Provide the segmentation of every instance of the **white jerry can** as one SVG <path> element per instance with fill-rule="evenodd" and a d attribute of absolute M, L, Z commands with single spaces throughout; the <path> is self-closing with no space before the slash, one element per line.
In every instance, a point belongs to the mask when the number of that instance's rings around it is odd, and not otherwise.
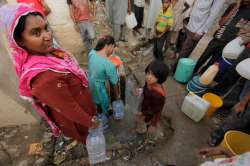
<path fill-rule="evenodd" d="M 189 93 L 184 99 L 181 110 L 185 114 L 190 118 L 196 122 L 200 121 L 204 116 L 205 115 L 207 110 L 208 110 L 210 104 L 205 100 L 198 96 L 192 93 Z"/>

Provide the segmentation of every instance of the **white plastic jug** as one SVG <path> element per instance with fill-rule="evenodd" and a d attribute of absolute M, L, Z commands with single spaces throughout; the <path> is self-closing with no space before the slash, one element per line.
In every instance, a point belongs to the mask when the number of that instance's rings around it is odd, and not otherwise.
<path fill-rule="evenodd" d="M 215 77 L 219 70 L 219 65 L 220 64 L 216 63 L 212 65 L 201 75 L 201 76 L 199 80 L 201 84 L 206 85 L 208 85 L 212 83 Z"/>
<path fill-rule="evenodd" d="M 184 99 L 181 110 L 185 114 L 190 118 L 196 122 L 200 121 L 204 116 L 209 107 L 210 104 L 205 100 L 198 96 L 192 93 L 189 93 Z"/>
<path fill-rule="evenodd" d="M 243 42 L 241 37 L 238 37 L 228 43 L 224 48 L 222 53 L 223 57 L 230 59 L 237 59 L 238 57 L 242 52 L 245 48 L 245 46 L 240 44 L 244 43 Z"/>
<path fill-rule="evenodd" d="M 239 63 L 236 67 L 236 71 L 243 77 L 249 80 L 250 80 L 250 58 L 248 58 L 244 60 Z"/>
<path fill-rule="evenodd" d="M 126 25 L 129 29 L 133 29 L 136 25 L 137 27 L 137 21 L 133 12 L 130 13 L 132 14 L 127 14 L 125 19 Z"/>
<path fill-rule="evenodd" d="M 102 162 L 106 160 L 106 145 L 105 138 L 102 131 L 104 131 L 100 128 L 96 128 L 98 129 L 90 129 L 89 131 L 89 135 L 87 136 L 86 145 L 88 153 L 89 163 L 92 164 L 96 164 Z"/>

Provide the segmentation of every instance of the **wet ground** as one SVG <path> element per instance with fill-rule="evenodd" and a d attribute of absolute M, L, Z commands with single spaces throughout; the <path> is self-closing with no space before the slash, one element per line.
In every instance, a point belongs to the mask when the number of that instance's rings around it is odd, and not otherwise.
<path fill-rule="evenodd" d="M 163 111 L 158 133 L 159 138 L 156 144 L 145 143 L 146 135 L 137 135 L 134 130 L 135 122 L 135 112 L 140 99 L 132 95 L 129 89 L 126 92 L 126 113 L 124 119 L 120 121 L 110 120 L 110 127 L 105 133 L 107 145 L 107 152 L 109 159 L 108 161 L 98 165 L 109 166 L 128 166 L 132 165 L 139 166 L 161 166 L 165 165 L 190 166 L 198 165 L 202 160 L 197 153 L 198 148 L 206 146 L 206 142 L 210 132 L 218 120 L 217 118 L 209 119 L 205 119 L 198 123 L 195 123 L 181 112 L 181 107 L 183 99 L 186 94 L 185 85 L 179 84 L 170 76 L 164 85 L 167 92 L 166 103 Z M 72 140 L 66 140 L 62 138 L 57 139 L 53 138 L 51 134 L 44 124 L 41 124 L 21 126 L 17 127 L 1 129 L 0 136 L 0 165 L 8 166 L 11 165 L 21 166 L 42 165 L 55 165 L 54 162 L 62 166 L 83 165 L 88 163 L 86 150 L 82 144 L 72 144 Z M 146 65 L 153 59 L 152 54 L 133 56 L 128 55 L 126 66 L 128 75 L 127 80 L 128 88 L 140 86 L 144 84 L 144 70 Z M 42 143 L 42 151 L 37 154 L 28 154 L 29 145 L 33 143 Z M 143 53 L 149 50 L 146 49 Z"/>
<path fill-rule="evenodd" d="M 203 161 L 197 153 L 197 149 L 207 146 L 206 142 L 210 132 L 219 121 L 216 117 L 209 119 L 205 119 L 198 123 L 195 123 L 181 112 L 181 107 L 183 99 L 186 94 L 185 85 L 178 84 L 171 75 L 164 84 L 167 93 L 166 102 L 162 115 L 158 133 L 159 138 L 156 144 L 145 143 L 146 135 L 138 135 L 134 133 L 135 119 L 135 114 L 137 106 L 140 99 L 131 95 L 130 90 L 126 90 L 126 111 L 125 118 L 120 121 L 110 120 L 110 127 L 105 133 L 107 145 L 107 153 L 109 158 L 106 162 L 98 165 L 109 166 L 163 166 L 167 165 L 184 166 L 196 166 Z M 56 164 L 62 166 L 79 166 L 88 165 L 87 152 L 84 146 L 62 137 L 55 139 L 52 135 L 44 123 L 38 124 L 26 125 L 0 129 L 0 166 L 48 166 Z M 153 59 L 151 47 L 143 42 L 139 42 L 128 30 L 128 42 L 124 43 L 118 43 L 118 48 L 116 52 L 124 62 L 126 66 L 128 87 L 132 87 L 143 86 L 144 82 L 144 70 L 147 64 Z M 99 37 L 110 32 L 110 28 L 107 23 L 107 19 L 103 12 L 100 8 L 98 17 L 100 21 L 96 21 L 97 36 Z M 205 37 L 199 47 L 193 54 L 194 57 L 200 54 L 210 37 Z M 42 146 L 35 154 L 29 153 L 31 143 L 38 143 Z M 166 57 L 165 61 L 170 66 L 174 63 Z M 87 61 L 81 64 L 85 69 Z"/>

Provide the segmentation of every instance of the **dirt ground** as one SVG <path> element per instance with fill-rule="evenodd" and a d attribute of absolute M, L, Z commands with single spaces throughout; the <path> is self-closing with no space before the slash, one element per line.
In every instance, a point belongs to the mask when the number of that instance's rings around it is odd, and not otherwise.
<path fill-rule="evenodd" d="M 136 135 L 134 131 L 134 116 L 136 109 L 137 99 L 133 98 L 131 94 L 127 93 L 126 117 L 121 121 L 115 121 L 111 120 L 110 127 L 105 133 L 107 145 L 107 153 L 110 159 L 103 163 L 97 165 L 110 166 L 165 166 L 169 165 L 178 166 L 194 166 L 199 165 L 203 161 L 197 153 L 198 149 L 207 146 L 206 144 L 210 131 L 221 121 L 215 117 L 208 119 L 204 119 L 200 122 L 196 123 L 190 119 L 181 112 L 181 106 L 186 93 L 185 85 L 178 84 L 171 75 L 164 84 L 167 92 L 166 103 L 162 115 L 159 131 L 159 141 L 155 144 L 144 144 L 145 135 Z M 73 140 L 69 140 L 62 137 L 58 138 L 54 138 L 45 124 L 42 122 L 39 124 L 35 124 L 2 128 L 0 130 L 0 166 L 50 166 L 54 165 L 65 166 L 79 166 L 88 165 L 86 148 L 80 144 L 74 144 Z M 136 86 L 142 86 L 144 82 L 144 70 L 146 65 L 153 59 L 152 50 L 148 46 L 140 48 L 140 44 L 132 34 L 128 31 L 128 43 L 119 43 L 116 52 L 126 64 L 128 79 Z M 100 14 L 101 21 L 96 21 L 96 28 L 98 32 L 97 36 L 104 34 L 110 33 L 110 29 L 105 22 L 104 15 Z M 201 42 L 198 49 L 193 53 L 193 57 L 199 56 L 202 51 L 211 37 L 207 36 Z M 31 143 L 40 143 L 41 149 L 35 154 L 29 154 L 29 149 Z M 165 59 L 166 63 L 171 65 L 172 61 Z M 80 64 L 86 69 L 86 61 Z"/>

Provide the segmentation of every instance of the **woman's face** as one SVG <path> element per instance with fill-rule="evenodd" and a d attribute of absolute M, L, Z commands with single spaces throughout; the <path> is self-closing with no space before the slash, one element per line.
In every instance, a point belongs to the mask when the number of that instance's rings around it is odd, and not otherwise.
<path fill-rule="evenodd" d="M 18 41 L 19 45 L 25 49 L 31 54 L 45 54 L 50 52 L 53 50 L 52 37 L 51 33 L 48 29 L 47 25 L 44 20 L 41 16 L 36 16 L 30 15 L 28 16 L 27 16 L 24 30 L 21 35 L 21 37 L 22 37 L 20 41 Z"/>
<path fill-rule="evenodd" d="M 112 55 L 115 47 L 114 45 L 110 44 L 111 45 L 107 45 L 106 48 L 106 53 L 108 57 Z"/>
<path fill-rule="evenodd" d="M 145 78 L 148 85 L 151 85 L 157 83 L 158 80 L 157 79 L 154 74 L 150 71 L 147 73 L 146 74 Z"/>

